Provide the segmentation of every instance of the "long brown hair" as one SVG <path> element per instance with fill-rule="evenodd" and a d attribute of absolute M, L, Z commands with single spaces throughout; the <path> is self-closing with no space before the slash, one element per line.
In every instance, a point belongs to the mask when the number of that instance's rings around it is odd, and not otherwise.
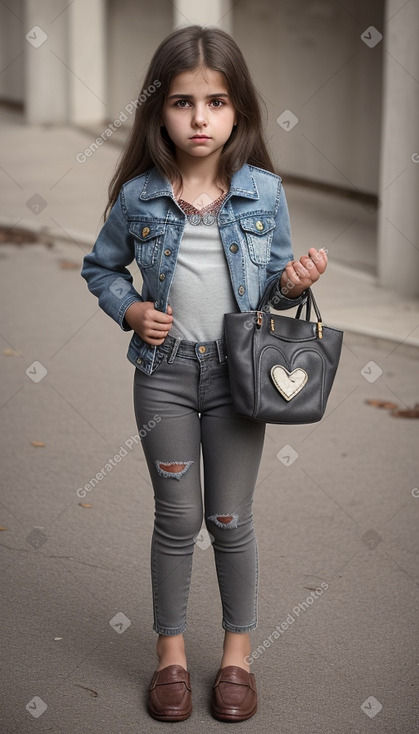
<path fill-rule="evenodd" d="M 109 185 L 109 199 L 104 215 L 104 220 L 117 198 L 123 184 L 154 166 L 173 184 L 182 185 L 181 175 L 176 164 L 174 146 L 161 122 L 162 109 L 172 80 L 177 74 L 203 66 L 224 74 L 231 99 L 237 114 L 237 123 L 224 147 L 219 160 L 218 175 L 219 180 L 229 183 L 233 172 L 240 169 L 246 162 L 274 173 L 274 168 L 263 137 L 261 116 L 257 93 L 244 57 L 232 37 L 218 28 L 193 25 L 176 30 L 163 40 L 152 57 L 138 100 L 134 122 L 116 171 Z"/>

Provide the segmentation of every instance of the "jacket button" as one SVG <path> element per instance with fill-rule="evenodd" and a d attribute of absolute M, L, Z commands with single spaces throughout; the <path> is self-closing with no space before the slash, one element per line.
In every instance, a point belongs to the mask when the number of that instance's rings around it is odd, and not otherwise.
<path fill-rule="evenodd" d="M 164 273 L 160 273 L 159 278 L 160 281 L 164 281 L 166 276 L 165 275 Z"/>
<path fill-rule="evenodd" d="M 232 253 L 237 253 L 239 248 L 238 249 L 238 245 L 235 243 L 233 243 L 229 248 Z"/>
<path fill-rule="evenodd" d="M 260 231 L 262 231 L 264 229 L 264 225 L 262 221 L 261 220 L 257 220 L 255 224 L 256 228 Z"/>
<path fill-rule="evenodd" d="M 137 364 L 141 365 L 143 362 L 142 358 L 139 358 L 136 360 Z"/>
<path fill-rule="evenodd" d="M 171 250 L 169 249 L 165 249 L 164 251 L 164 255 L 166 256 L 170 256 L 171 254 Z"/>
<path fill-rule="evenodd" d="M 142 236 L 145 237 L 150 233 L 150 228 L 148 227 L 144 227 L 142 230 Z"/>
<path fill-rule="evenodd" d="M 245 291 L 245 287 L 242 285 L 240 285 L 238 289 L 238 293 L 240 296 L 244 295 Z"/>

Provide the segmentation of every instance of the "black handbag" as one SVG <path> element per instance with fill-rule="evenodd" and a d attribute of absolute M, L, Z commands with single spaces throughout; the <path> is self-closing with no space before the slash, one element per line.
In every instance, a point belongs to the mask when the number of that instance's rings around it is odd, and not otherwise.
<path fill-rule="evenodd" d="M 260 422 L 282 424 L 302 424 L 320 421 L 324 413 L 340 359 L 343 337 L 343 331 L 323 325 L 320 313 L 312 291 L 308 288 L 305 301 L 299 305 L 295 318 L 270 313 L 267 305 L 269 290 L 264 294 L 256 311 L 224 314 L 224 330 L 228 370 L 233 404 L 237 413 Z M 316 322 L 310 321 L 312 305 L 317 318 Z M 305 307 L 305 320 L 300 318 Z"/>

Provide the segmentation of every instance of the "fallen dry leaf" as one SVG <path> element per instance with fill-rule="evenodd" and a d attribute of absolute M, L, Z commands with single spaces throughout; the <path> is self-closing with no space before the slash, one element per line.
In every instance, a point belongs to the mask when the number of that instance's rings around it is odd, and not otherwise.
<path fill-rule="evenodd" d="M 419 418 L 419 407 L 413 407 L 415 408 L 411 408 L 400 410 L 396 410 L 391 412 L 391 415 L 394 417 L 417 418 L 415 419 Z"/>
<path fill-rule="evenodd" d="M 79 265 L 76 263 L 71 261 L 65 260 L 61 260 L 59 266 L 62 269 L 69 269 L 67 270 L 75 269 L 79 269 Z"/>
<path fill-rule="evenodd" d="M 6 348 L 3 350 L 3 354 L 6 356 L 20 356 L 20 353 L 17 351 L 11 348 Z"/>
<path fill-rule="evenodd" d="M 367 399 L 365 402 L 370 405 L 376 407 L 392 410 L 397 409 L 398 405 L 395 403 L 387 401 L 375 399 Z"/>
<path fill-rule="evenodd" d="M 82 685 L 80 684 L 74 684 L 77 686 L 91 693 L 92 695 L 92 697 L 98 697 L 99 694 L 93 689 L 90 688 Z"/>
<path fill-rule="evenodd" d="M 92 506 L 91 504 L 87 503 L 78 502 L 79 506 L 86 508 L 91 508 Z"/>
<path fill-rule="evenodd" d="M 13 227 L 6 228 L 2 226 L 0 229 L 0 242 L 19 244 L 36 242 L 37 239 L 35 234 L 26 230 Z"/>
<path fill-rule="evenodd" d="M 5 527 L 0 527 L 0 531 L 4 531 L 8 529 Z"/>
<path fill-rule="evenodd" d="M 33 232 L 23 228 L 0 226 L 0 243 L 24 245 L 36 243 L 38 242 L 44 244 L 48 247 L 53 247 L 53 242 L 49 235 L 46 228 L 37 232 Z"/>
<path fill-rule="evenodd" d="M 44 447 L 45 445 L 45 443 L 41 441 L 31 441 L 31 445 L 35 446 L 36 447 Z"/>

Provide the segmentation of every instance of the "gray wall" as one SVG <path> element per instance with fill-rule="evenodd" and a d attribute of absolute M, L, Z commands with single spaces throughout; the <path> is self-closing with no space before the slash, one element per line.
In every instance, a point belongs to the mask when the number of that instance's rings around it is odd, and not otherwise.
<path fill-rule="evenodd" d="M 173 30 L 173 5 L 167 0 L 108 0 L 108 66 L 107 73 L 110 120 L 114 119 L 130 100 L 135 98 L 140 88 L 148 64 L 159 42 Z"/>
<path fill-rule="evenodd" d="M 272 152 L 280 173 L 286 173 L 372 193 L 378 191 L 382 66 L 382 43 L 371 49 L 359 37 L 371 24 L 383 31 L 384 0 L 355 0 L 343 2 L 331 0 L 241 0 L 234 8 L 234 37 L 242 49 L 253 72 L 256 83 L 266 103 L 269 115 L 268 132 Z M 290 132 L 285 132 L 275 121 L 285 109 L 290 109 L 300 120 Z"/>

